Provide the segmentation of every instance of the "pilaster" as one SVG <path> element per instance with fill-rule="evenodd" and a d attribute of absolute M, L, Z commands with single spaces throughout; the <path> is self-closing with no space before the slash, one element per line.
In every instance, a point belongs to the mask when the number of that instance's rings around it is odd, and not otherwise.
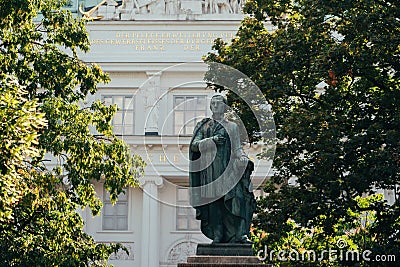
<path fill-rule="evenodd" d="M 142 230 L 141 259 L 141 266 L 159 266 L 160 222 L 159 216 L 160 208 L 158 198 L 158 191 L 163 185 L 163 177 L 145 177 L 140 180 L 140 185 L 143 191 L 143 206 L 142 210 L 143 214 L 142 219 Z"/>

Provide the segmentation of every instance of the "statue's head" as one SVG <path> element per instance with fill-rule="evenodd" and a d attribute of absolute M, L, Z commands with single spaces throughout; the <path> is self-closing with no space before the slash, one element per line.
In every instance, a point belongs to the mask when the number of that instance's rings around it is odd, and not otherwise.
<path fill-rule="evenodd" d="M 227 104 L 227 100 L 223 95 L 217 94 L 219 95 L 214 95 L 211 99 L 210 104 L 210 108 L 213 114 L 222 114 L 226 112 L 228 107 Z"/>

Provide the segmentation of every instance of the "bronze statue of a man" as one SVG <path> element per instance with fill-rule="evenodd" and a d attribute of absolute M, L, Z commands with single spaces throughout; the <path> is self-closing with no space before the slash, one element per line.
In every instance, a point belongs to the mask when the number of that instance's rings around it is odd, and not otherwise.
<path fill-rule="evenodd" d="M 216 243 L 252 243 L 248 238 L 251 221 L 255 206 L 255 202 L 250 179 L 250 175 L 254 168 L 254 163 L 248 159 L 241 146 L 239 128 L 237 124 L 226 119 L 224 114 L 227 110 L 227 101 L 222 95 L 216 95 L 211 98 L 210 108 L 213 114 L 211 118 L 204 119 L 196 125 L 190 145 L 189 153 L 190 161 L 190 195 L 191 204 L 196 210 L 196 218 L 201 221 L 201 232 Z"/>

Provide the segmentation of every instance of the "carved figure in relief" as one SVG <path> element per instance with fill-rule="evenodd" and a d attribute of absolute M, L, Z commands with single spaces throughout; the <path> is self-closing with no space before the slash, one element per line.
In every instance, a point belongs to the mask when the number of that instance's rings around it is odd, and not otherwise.
<path fill-rule="evenodd" d="M 174 15 L 179 13 L 179 4 L 178 0 L 165 0 L 165 13 L 170 15 Z"/>
<path fill-rule="evenodd" d="M 242 8 L 243 2 L 242 0 L 230 0 L 230 5 L 232 9 L 232 13 L 236 14 L 240 14 L 242 12 Z"/>
<path fill-rule="evenodd" d="M 116 9 L 117 17 L 120 14 L 128 14 L 128 18 L 131 19 L 132 19 L 132 15 L 139 12 L 138 9 L 138 5 L 139 7 L 137 0 L 123 0 L 121 5 Z M 120 15 L 122 20 L 122 16 L 124 15 Z"/>
<path fill-rule="evenodd" d="M 146 89 L 145 104 L 145 108 L 147 116 L 146 124 L 145 126 L 147 131 L 153 132 L 157 132 L 158 130 L 159 107 L 159 103 L 157 102 L 158 96 L 159 87 L 157 83 L 154 79 L 154 78 L 149 81 L 148 86 L 150 86 Z"/>
<path fill-rule="evenodd" d="M 214 14 L 218 13 L 218 7 L 216 1 L 217 0 L 205 0 L 205 4 L 204 13 L 207 14 Z"/>
<path fill-rule="evenodd" d="M 218 9 L 220 14 L 233 13 L 232 7 L 231 6 L 229 2 L 229 0 L 216 0 L 217 2 Z"/>

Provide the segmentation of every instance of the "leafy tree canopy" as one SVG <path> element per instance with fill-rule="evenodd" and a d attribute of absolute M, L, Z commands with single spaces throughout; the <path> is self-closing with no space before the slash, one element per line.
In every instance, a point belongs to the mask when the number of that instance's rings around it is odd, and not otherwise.
<path fill-rule="evenodd" d="M 230 65 L 248 75 L 261 89 L 272 106 L 277 130 L 277 148 L 274 165 L 277 172 L 266 187 L 267 197 L 259 201 L 259 213 L 254 225 L 270 233 L 266 242 L 276 241 L 288 231 L 286 220 L 292 219 L 301 226 L 320 227 L 326 236 L 332 235 L 338 222 L 354 221 L 348 210 L 356 212 L 367 211 L 376 213 L 375 224 L 369 228 L 368 235 L 372 237 L 377 250 L 399 254 L 400 199 L 395 191 L 395 202 L 391 207 L 382 201 L 376 201 L 367 207 L 363 207 L 355 199 L 372 193 L 376 188 L 393 189 L 399 184 L 400 118 L 400 11 L 399 1 L 361 0 L 335 1 L 253 0 L 247 2 L 245 10 L 250 16 L 243 20 L 236 37 L 229 45 L 217 39 L 214 47 L 216 51 L 207 55 L 206 60 Z M 249 112 L 237 97 L 231 94 L 228 99 L 247 125 L 249 132 L 257 132 L 257 127 Z M 265 21 L 272 22 L 274 31 L 266 31 Z M 295 184 L 289 182 L 290 178 Z"/>
<path fill-rule="evenodd" d="M 34 0 L 6 1 L 0 0 L 0 204 L 0 261 L 3 266 L 72 266 L 105 265 L 110 253 L 119 249 L 120 245 L 107 246 L 103 244 L 96 244 L 92 238 L 83 232 L 83 221 L 77 210 L 89 207 L 95 216 L 101 210 L 101 202 L 94 190 L 93 181 L 104 181 L 104 185 L 111 194 L 111 198 L 114 202 L 125 186 L 137 186 L 137 178 L 143 171 L 144 163 L 139 157 L 131 155 L 127 145 L 114 136 L 110 122 L 116 110 L 115 106 L 107 107 L 98 101 L 88 106 L 84 101 L 88 95 L 96 92 L 98 83 L 109 81 L 108 76 L 96 65 L 83 63 L 77 56 L 78 49 L 85 52 L 89 49 L 88 37 L 83 21 L 74 19 L 70 12 L 61 9 L 63 2 L 48 0 Z"/>

